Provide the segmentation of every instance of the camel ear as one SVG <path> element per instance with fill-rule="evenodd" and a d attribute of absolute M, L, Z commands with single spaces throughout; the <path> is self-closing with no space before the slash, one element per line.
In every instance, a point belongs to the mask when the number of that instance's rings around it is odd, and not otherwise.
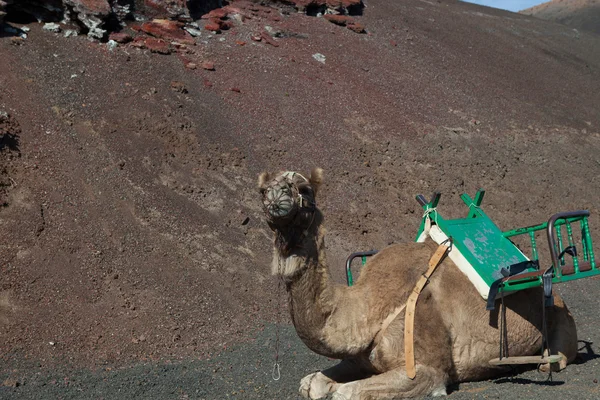
<path fill-rule="evenodd" d="M 323 171 L 322 169 L 317 167 L 312 170 L 310 176 L 309 180 L 312 187 L 315 193 L 316 194 L 323 180 Z"/>
<path fill-rule="evenodd" d="M 264 190 L 264 187 L 266 183 L 270 180 L 270 176 L 268 172 L 261 172 L 263 173 L 259 174 L 258 181 L 258 187 L 260 191 Z"/>

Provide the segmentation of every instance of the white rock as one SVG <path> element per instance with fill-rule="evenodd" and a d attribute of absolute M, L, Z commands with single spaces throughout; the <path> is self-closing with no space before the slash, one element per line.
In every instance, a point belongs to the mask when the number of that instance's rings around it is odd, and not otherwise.
<path fill-rule="evenodd" d="M 30 30 L 30 28 L 26 26 L 22 26 L 20 29 L 24 32 L 29 32 Z"/>
<path fill-rule="evenodd" d="M 196 37 L 202 36 L 201 35 L 202 32 L 198 29 L 186 26 L 185 28 L 184 26 L 184 30 L 188 32 L 191 36 Z"/>
<path fill-rule="evenodd" d="M 107 47 L 109 51 L 113 51 L 117 46 L 118 48 L 118 44 L 117 42 L 113 40 L 109 40 L 107 44 Z"/>
<path fill-rule="evenodd" d="M 58 33 L 61 31 L 60 25 L 56 23 L 51 23 L 53 22 L 44 24 L 43 29 L 51 32 Z"/>
<path fill-rule="evenodd" d="M 64 33 L 64 37 L 78 36 L 76 35 L 78 35 L 77 31 L 73 30 L 66 30 Z"/>
<path fill-rule="evenodd" d="M 316 53 L 311 56 L 315 59 L 315 60 L 324 64 L 325 64 L 326 60 L 326 58 L 323 54 L 319 53 Z"/>

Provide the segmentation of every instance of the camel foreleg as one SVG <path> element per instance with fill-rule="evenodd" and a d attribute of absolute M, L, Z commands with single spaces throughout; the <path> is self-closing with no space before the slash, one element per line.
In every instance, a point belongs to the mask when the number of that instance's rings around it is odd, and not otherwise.
<path fill-rule="evenodd" d="M 404 368 L 393 370 L 361 380 L 340 385 L 333 395 L 332 400 L 371 400 L 409 398 L 429 395 L 434 397 L 446 395 L 446 384 L 448 380 L 447 374 L 434 368 L 425 366 L 417 366 L 416 371 L 416 377 L 413 379 L 409 379 Z"/>
<path fill-rule="evenodd" d="M 368 376 L 363 373 L 358 365 L 354 362 L 350 360 L 342 360 L 339 364 L 322 371 L 313 373 L 308 375 L 301 380 L 299 392 L 304 397 L 310 399 L 319 399 L 324 397 L 331 393 L 335 392 L 342 384 L 364 378 Z"/>

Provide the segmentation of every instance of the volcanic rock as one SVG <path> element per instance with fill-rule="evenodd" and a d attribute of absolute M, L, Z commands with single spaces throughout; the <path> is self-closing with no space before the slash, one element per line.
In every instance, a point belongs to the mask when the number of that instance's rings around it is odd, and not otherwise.
<path fill-rule="evenodd" d="M 195 42 L 192 36 L 183 30 L 183 24 L 180 22 L 162 19 L 156 19 L 149 22 L 146 22 L 141 25 L 141 30 L 146 33 L 157 38 L 160 38 L 171 41 L 176 41 L 185 44 L 194 44 Z"/>
<path fill-rule="evenodd" d="M 110 5 L 107 0 L 63 0 L 66 5 L 71 6 L 76 16 L 70 15 L 72 19 L 76 18 L 80 22 L 88 29 L 88 36 L 98 39 L 102 39 L 106 36 L 106 31 L 103 27 L 112 10 Z"/>
<path fill-rule="evenodd" d="M 333 23 L 341 26 L 345 26 L 350 23 L 354 23 L 354 19 L 351 17 L 344 15 L 340 15 L 328 14 L 324 16 L 325 19 Z"/>
<path fill-rule="evenodd" d="M 203 69 L 211 71 L 214 71 L 215 69 L 215 67 L 214 62 L 208 61 L 203 61 L 201 65 Z"/>
<path fill-rule="evenodd" d="M 61 30 L 60 25 L 56 23 L 46 23 L 45 25 L 44 23 L 43 30 L 44 30 L 56 33 L 59 33 Z"/>
<path fill-rule="evenodd" d="M 156 53 L 163 54 L 167 55 L 171 53 L 171 50 L 169 44 L 163 40 L 154 38 L 147 38 L 144 42 L 146 48 L 148 48 L 151 52 Z"/>
<path fill-rule="evenodd" d="M 347 25 L 347 28 L 357 33 L 364 33 L 366 32 L 365 27 L 364 25 L 356 22 L 352 22 Z"/>
<path fill-rule="evenodd" d="M 220 24 L 215 22 L 208 22 L 208 23 L 204 25 L 204 29 L 208 30 L 209 31 L 216 32 L 216 33 L 220 32 Z"/>
<path fill-rule="evenodd" d="M 122 32 L 114 32 L 109 35 L 109 40 L 113 40 L 118 43 L 124 44 L 125 43 L 131 42 L 133 40 L 132 36 L 126 33 Z"/>

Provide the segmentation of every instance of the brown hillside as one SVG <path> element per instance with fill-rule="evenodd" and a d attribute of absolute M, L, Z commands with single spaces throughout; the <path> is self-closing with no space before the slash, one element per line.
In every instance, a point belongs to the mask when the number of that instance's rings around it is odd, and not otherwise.
<path fill-rule="evenodd" d="M 520 11 L 520 13 L 533 16 L 542 19 L 557 22 L 579 30 L 600 34 L 600 0 L 553 0 L 534 7 Z"/>
<path fill-rule="evenodd" d="M 344 258 L 352 251 L 382 247 L 392 242 L 414 240 L 422 212 L 413 196 L 441 190 L 443 214 L 456 217 L 466 212 L 457 195 L 484 187 L 487 191 L 484 208 L 503 229 L 537 223 L 561 210 L 590 209 L 593 233 L 600 244 L 600 112 L 600 37 L 527 16 L 455 1 L 371 0 L 349 29 L 323 18 L 300 14 L 285 5 L 272 6 L 246 2 L 232 3 L 242 17 L 198 20 L 199 37 L 188 37 L 179 24 L 132 22 L 120 32 L 129 36 L 121 44 L 92 41 L 82 36 L 68 37 L 42 29 L 43 24 L 29 23 L 26 40 L 9 30 L 0 36 L 0 132 L 3 136 L 0 175 L 0 358 L 7 369 L 18 360 L 36 360 L 42 367 L 65 361 L 83 365 L 136 363 L 145 360 L 202 358 L 249 336 L 253 330 L 274 319 L 278 300 L 275 280 L 270 275 L 271 233 L 265 224 L 254 184 L 260 170 L 325 168 L 326 180 L 320 199 L 328 228 L 329 260 L 341 282 Z M 209 31 L 204 24 L 226 22 L 229 26 Z M 173 38 L 159 29 L 174 29 L 179 39 Z"/>

